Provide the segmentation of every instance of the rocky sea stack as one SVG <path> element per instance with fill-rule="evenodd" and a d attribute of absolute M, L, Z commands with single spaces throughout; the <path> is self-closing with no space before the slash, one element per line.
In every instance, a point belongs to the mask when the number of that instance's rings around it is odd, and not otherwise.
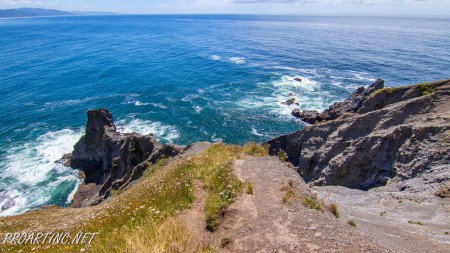
<path fill-rule="evenodd" d="M 124 134 L 120 134 L 116 129 L 111 113 L 106 109 L 88 110 L 87 117 L 86 134 L 75 144 L 69 165 L 73 168 L 81 169 L 84 175 L 84 184 L 80 186 L 74 198 L 72 207 L 81 207 L 96 204 L 108 197 L 111 190 L 118 190 L 125 187 L 135 180 L 141 177 L 144 170 L 151 164 L 155 163 L 161 159 L 167 157 L 172 157 L 182 152 L 184 147 L 171 144 L 167 144 L 161 145 L 155 140 L 152 134 L 146 135 L 141 135 L 136 133 Z"/>

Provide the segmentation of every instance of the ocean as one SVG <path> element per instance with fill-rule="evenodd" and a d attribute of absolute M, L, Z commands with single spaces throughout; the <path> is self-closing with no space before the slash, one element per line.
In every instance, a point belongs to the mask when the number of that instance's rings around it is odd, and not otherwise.
<path fill-rule="evenodd" d="M 324 110 L 332 103 L 346 98 L 356 87 L 369 85 L 377 78 L 385 79 L 387 87 L 450 78 L 450 18 L 284 16 L 216 15 L 120 15 L 115 16 L 85 16 L 12 19 L 0 19 L 0 215 L 13 215 L 48 205 L 67 206 L 80 182 L 76 171 L 55 163 L 63 154 L 71 152 L 74 144 L 82 135 L 88 109 L 104 107 L 110 109 L 121 132 L 153 133 L 160 142 L 167 143 L 186 144 L 199 141 L 220 141 L 237 144 L 253 141 L 262 142 L 279 135 L 300 129 L 305 124 L 289 115 L 295 106 L 282 105 L 290 92 L 299 102 L 300 109 Z"/>

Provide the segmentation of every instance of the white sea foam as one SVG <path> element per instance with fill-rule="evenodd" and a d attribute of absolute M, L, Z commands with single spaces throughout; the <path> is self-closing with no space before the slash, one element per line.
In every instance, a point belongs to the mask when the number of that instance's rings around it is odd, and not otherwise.
<path fill-rule="evenodd" d="M 282 118 L 289 118 L 293 109 L 298 108 L 302 110 L 324 110 L 328 105 L 326 98 L 330 95 L 329 91 L 325 90 L 319 82 L 314 79 L 314 71 L 309 71 L 305 70 L 301 73 L 309 73 L 313 76 L 301 75 L 297 73 L 290 75 L 282 75 L 277 79 L 270 82 L 257 84 L 263 89 L 271 88 L 273 91 L 270 96 L 252 95 L 238 101 L 238 105 L 245 108 L 252 109 L 265 110 L 273 114 Z M 286 101 L 293 98 L 300 104 L 287 105 Z M 300 78 L 302 82 L 294 79 Z"/>
<path fill-rule="evenodd" d="M 154 122 L 147 120 L 136 119 L 132 117 L 128 117 L 127 119 L 117 121 L 116 124 L 118 130 L 122 133 L 130 133 L 134 132 L 139 133 L 144 135 L 152 133 L 158 141 L 162 141 L 172 143 L 175 139 L 179 138 L 179 133 L 176 127 L 169 125 L 165 125 L 160 122 Z"/>
<path fill-rule="evenodd" d="M 246 59 L 243 57 L 230 57 L 229 60 L 234 63 L 237 64 L 244 64 L 246 63 Z"/>
<path fill-rule="evenodd" d="M 61 158 L 63 154 L 72 152 L 74 145 L 82 135 L 81 131 L 75 131 L 68 129 L 64 129 L 59 131 L 49 132 L 39 137 L 35 140 L 13 148 L 9 149 L 1 167 L 4 167 L 0 180 L 4 181 L 7 178 L 14 178 L 14 184 L 6 186 L 7 191 L 3 193 L 2 201 L 0 205 L 5 210 L 0 213 L 2 215 L 10 215 L 24 212 L 32 208 L 43 205 L 49 201 L 55 188 L 62 183 L 75 183 L 77 186 L 81 180 L 76 176 L 76 171 L 64 166 L 60 164 L 55 164 L 55 161 Z"/>
<path fill-rule="evenodd" d="M 257 129 L 253 126 L 252 127 L 251 133 L 254 135 L 259 136 L 260 136 L 260 137 L 265 135 L 263 134 L 258 133 Z"/>
<path fill-rule="evenodd" d="M 221 58 L 221 57 L 217 55 L 213 55 L 212 54 L 211 59 L 216 60 L 220 60 Z"/>
<path fill-rule="evenodd" d="M 200 95 L 198 94 L 190 94 L 186 96 L 181 99 L 184 102 L 190 102 L 195 99 L 200 97 Z"/>
<path fill-rule="evenodd" d="M 222 138 L 218 138 L 216 135 L 216 133 L 213 133 L 211 137 L 211 141 L 214 142 L 221 142 L 224 140 Z"/>
<path fill-rule="evenodd" d="M 136 100 L 134 104 L 136 106 L 143 106 L 151 104 L 149 103 L 143 103 L 137 100 Z"/>
<path fill-rule="evenodd" d="M 306 77 L 297 75 L 295 76 L 290 76 L 284 75 L 286 76 L 282 76 L 279 80 L 272 82 L 273 85 L 277 87 L 287 86 L 296 87 L 308 90 L 314 90 L 315 86 L 319 83 L 315 81 Z"/>
<path fill-rule="evenodd" d="M 196 113 L 200 113 L 203 109 L 199 106 L 195 106 L 193 107 L 196 112 Z"/>
<path fill-rule="evenodd" d="M 150 105 L 163 109 L 166 109 L 168 107 L 166 106 L 161 103 L 150 103 Z"/>

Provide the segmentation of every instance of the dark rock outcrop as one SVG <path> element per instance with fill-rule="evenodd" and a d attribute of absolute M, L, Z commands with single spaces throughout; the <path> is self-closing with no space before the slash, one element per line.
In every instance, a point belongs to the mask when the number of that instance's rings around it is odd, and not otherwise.
<path fill-rule="evenodd" d="M 281 151 L 285 152 L 305 181 L 318 185 L 339 185 L 352 188 L 367 189 L 396 181 L 400 186 L 411 191 L 434 184 L 438 185 L 450 180 L 450 80 L 432 83 L 398 88 L 381 89 L 383 83 L 379 81 L 367 89 L 359 88 L 347 101 L 332 105 L 326 113 L 327 117 L 319 124 L 307 126 L 296 132 L 278 137 L 267 142 L 271 154 L 276 154 Z"/>
<path fill-rule="evenodd" d="M 111 190 L 117 190 L 125 187 L 135 180 L 141 177 L 143 172 L 152 164 L 154 164 L 162 158 L 175 156 L 183 151 L 183 147 L 171 144 L 160 145 L 151 134 L 142 136 L 142 135 L 135 133 L 121 135 L 116 129 L 112 116 L 107 109 L 88 110 L 88 118 L 85 135 L 75 144 L 70 163 L 71 167 L 82 170 L 85 178 L 84 183 L 78 190 L 74 198 L 72 207 L 78 207 L 96 204 L 108 197 Z"/>
<path fill-rule="evenodd" d="M 112 161 L 114 157 L 118 157 L 121 144 L 121 137 L 114 124 L 112 116 L 107 109 L 100 109 L 98 110 L 89 110 L 87 114 L 88 119 L 84 136 L 77 142 L 72 153 L 70 164 L 71 168 L 81 168 L 85 174 L 85 182 L 100 184 L 107 178 L 112 166 Z"/>

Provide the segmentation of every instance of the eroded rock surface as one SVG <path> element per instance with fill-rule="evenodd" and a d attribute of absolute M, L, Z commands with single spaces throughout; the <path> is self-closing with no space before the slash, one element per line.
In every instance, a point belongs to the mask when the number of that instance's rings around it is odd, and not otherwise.
<path fill-rule="evenodd" d="M 321 122 L 290 134 L 281 136 L 267 142 L 270 146 L 270 154 L 276 154 L 281 151 L 286 153 L 289 159 L 296 167 L 301 176 L 308 182 L 318 185 L 339 185 L 353 188 L 366 189 L 385 184 L 389 182 L 394 183 L 402 190 L 415 191 L 419 192 L 428 189 L 433 192 L 450 180 L 450 80 L 399 88 L 391 88 L 381 89 L 383 81 L 378 81 L 367 89 L 360 88 L 344 102 L 333 105 L 324 113 L 330 116 Z"/>
<path fill-rule="evenodd" d="M 151 165 L 165 157 L 172 157 L 177 155 L 183 151 L 184 147 L 171 144 L 167 144 L 161 145 L 155 140 L 152 134 L 146 135 L 142 135 L 135 133 L 121 135 L 116 129 L 112 116 L 107 109 L 100 109 L 96 110 L 89 110 L 87 114 L 88 118 L 85 135 L 80 139 L 74 147 L 70 163 L 71 167 L 82 170 L 85 178 L 84 184 L 79 188 L 74 198 L 72 206 L 79 207 L 97 204 L 109 196 L 111 190 L 117 190 L 125 187 L 135 180 L 141 177 L 143 172 Z"/>

